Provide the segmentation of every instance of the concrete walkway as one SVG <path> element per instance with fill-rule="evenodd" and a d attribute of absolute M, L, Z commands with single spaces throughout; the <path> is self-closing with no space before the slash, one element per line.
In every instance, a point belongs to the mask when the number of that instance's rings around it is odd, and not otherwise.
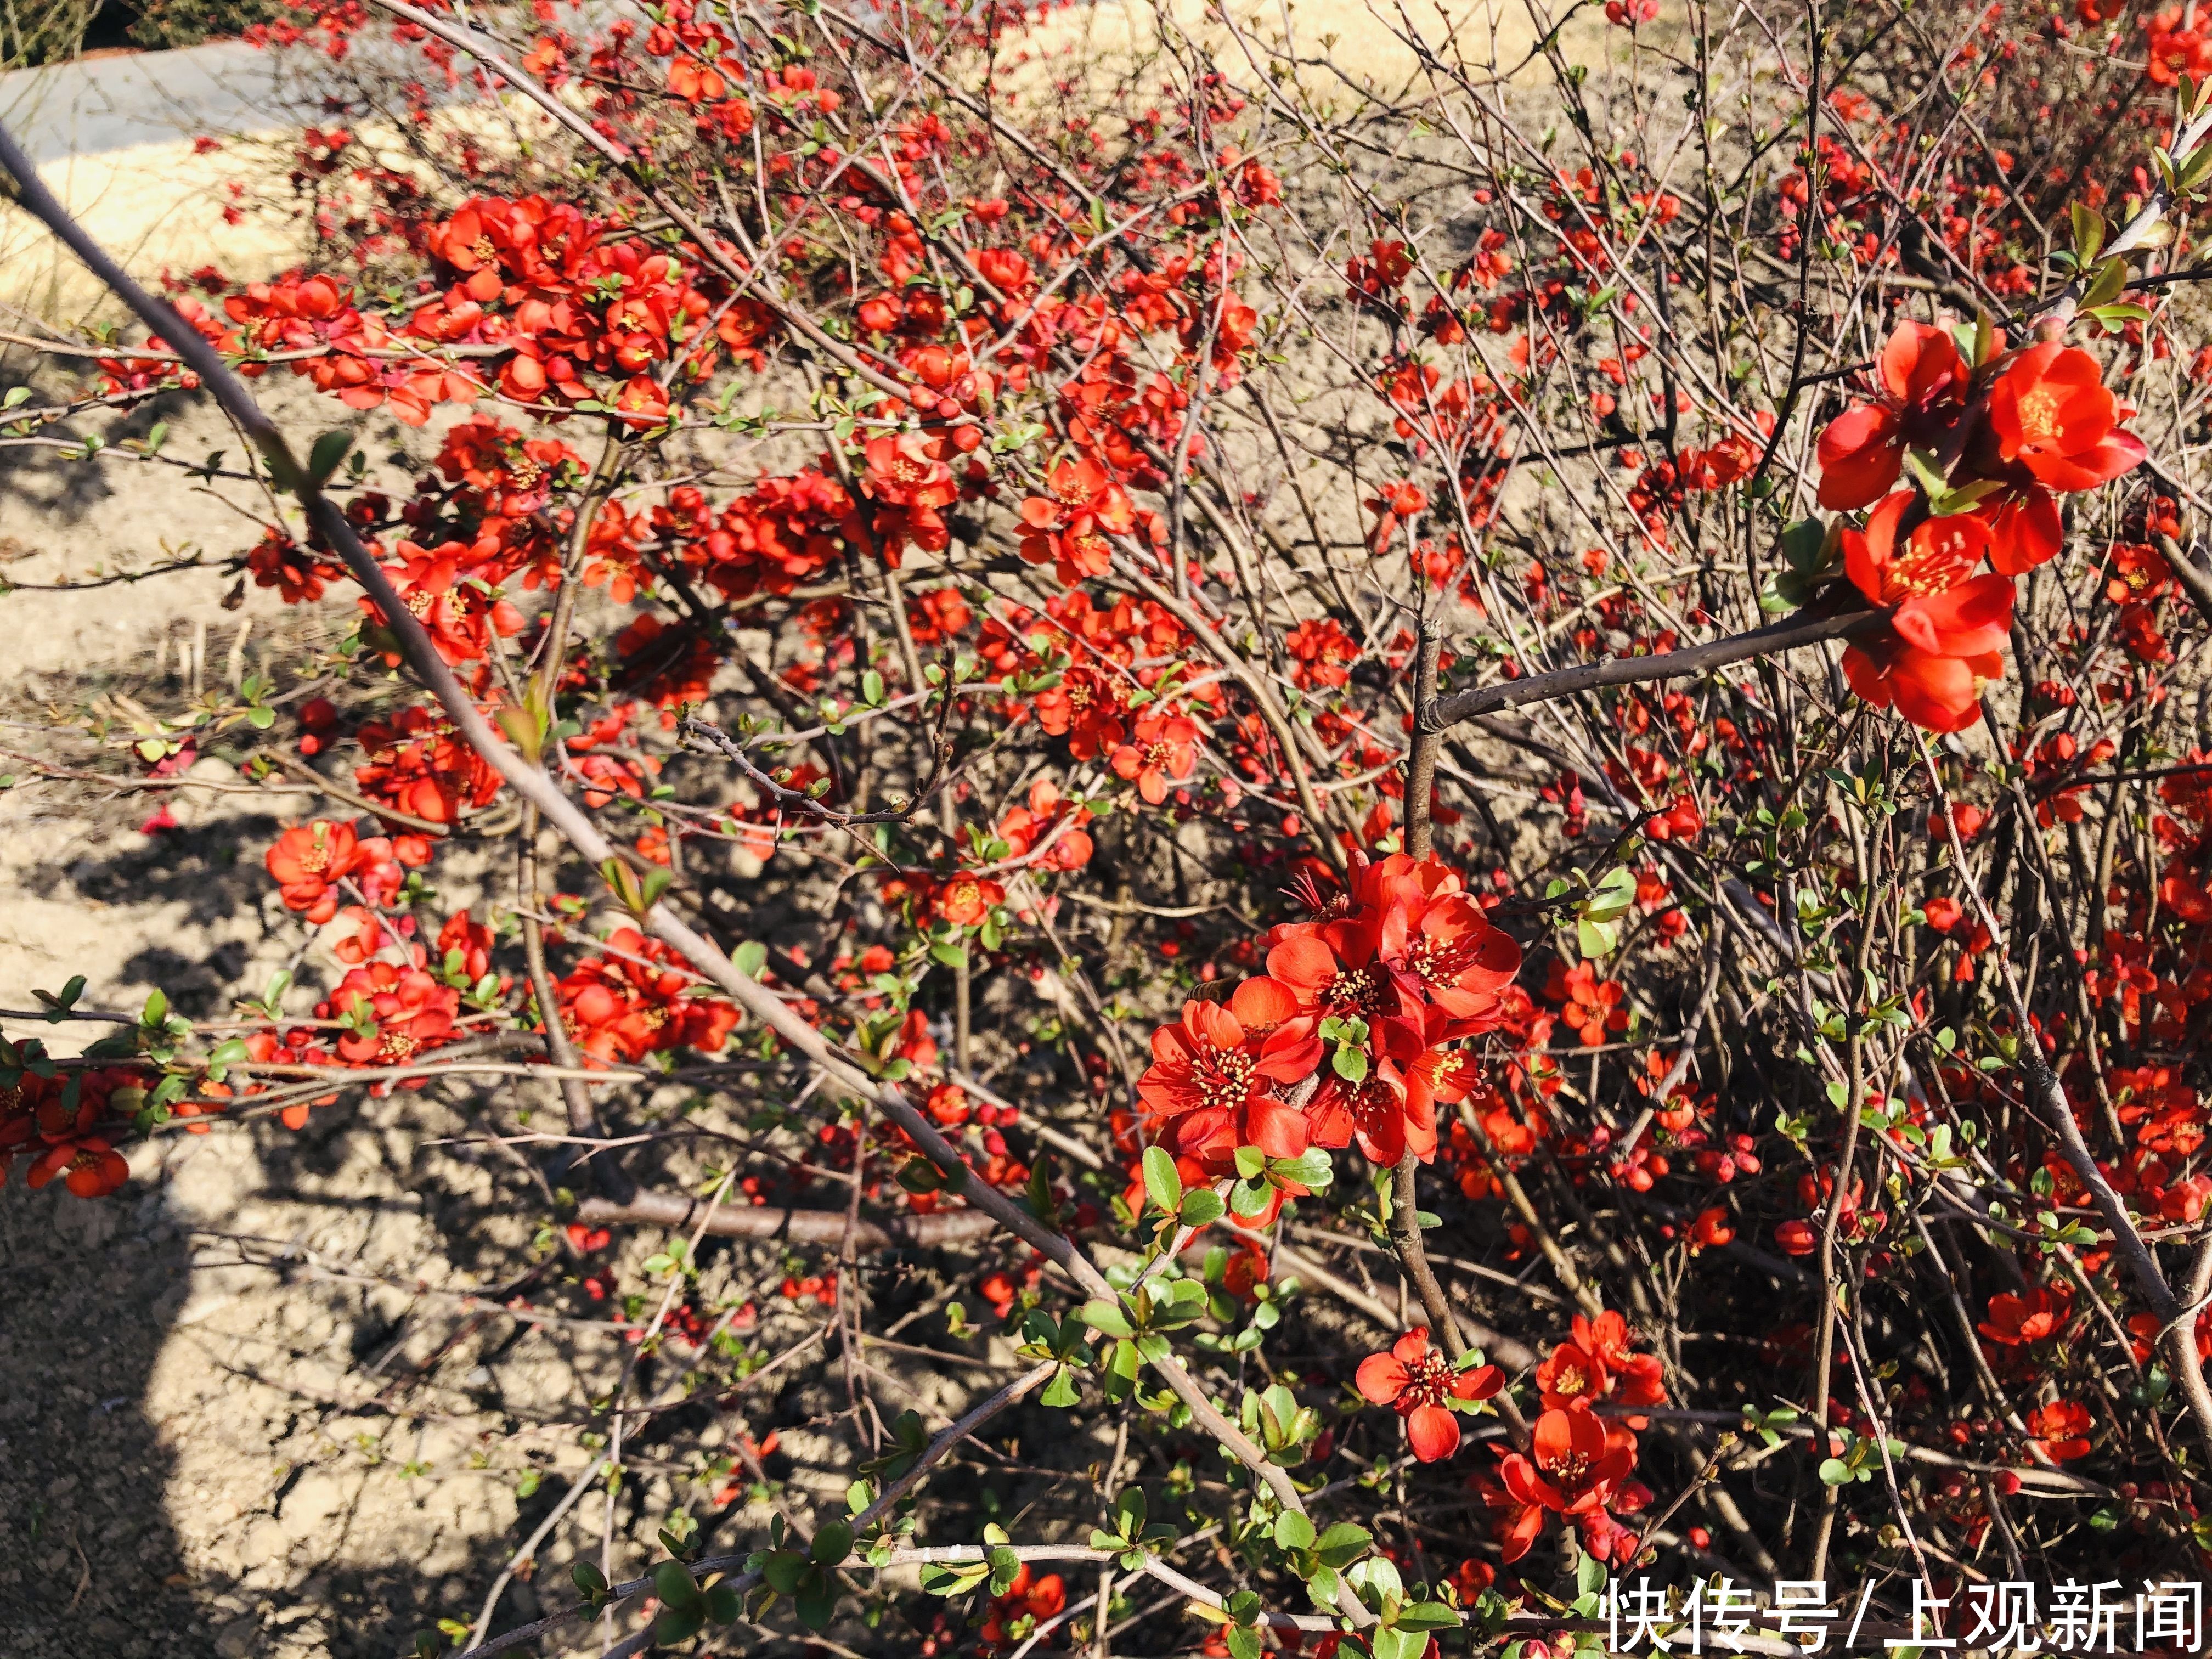
<path fill-rule="evenodd" d="M 125 53 L 82 59 L 0 75 L 0 118 L 34 161 L 41 163 L 187 139 L 201 134 L 272 131 L 298 123 L 307 112 L 284 108 L 268 55 L 234 40 L 173 51 Z"/>

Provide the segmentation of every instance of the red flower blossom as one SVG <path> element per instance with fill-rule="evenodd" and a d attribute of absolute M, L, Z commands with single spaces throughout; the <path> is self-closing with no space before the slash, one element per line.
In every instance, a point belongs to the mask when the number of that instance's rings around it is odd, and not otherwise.
<path fill-rule="evenodd" d="M 1196 767 L 1194 746 L 1200 734 L 1199 726 L 1186 716 L 1148 711 L 1135 722 L 1133 740 L 1117 748 L 1111 761 L 1118 775 L 1136 781 L 1141 798 L 1155 806 L 1164 802 L 1169 785 L 1187 781 Z"/>
<path fill-rule="evenodd" d="M 1416 1327 L 1401 1337 L 1389 1352 L 1371 1355 L 1361 1362 L 1355 1376 L 1358 1391 L 1373 1404 L 1392 1406 L 1405 1421 L 1409 1442 L 1418 1460 L 1425 1463 L 1448 1459 L 1457 1450 L 1462 1437 L 1456 1413 L 1443 1403 L 1447 1398 L 1469 1401 L 1486 1401 L 1498 1392 L 1504 1379 L 1497 1367 L 1489 1364 L 1455 1371 L 1447 1356 L 1430 1345 L 1426 1327 Z"/>
<path fill-rule="evenodd" d="M 331 919 L 338 905 L 333 885 L 352 872 L 362 860 L 356 830 L 349 823 L 321 820 L 284 830 L 265 856 L 266 868 L 279 884 L 280 895 L 288 908 L 304 913 L 307 921 L 319 925 Z"/>
<path fill-rule="evenodd" d="M 1510 1563 L 1525 1555 L 1542 1532 L 1547 1513 L 1591 1520 L 1602 1512 L 1611 1497 L 1631 1480 L 1636 1453 L 1635 1437 L 1624 1428 L 1612 1428 L 1585 1410 L 1545 1410 L 1534 1428 L 1530 1457 L 1515 1452 L 1505 1455 L 1498 1471 L 1504 1487 L 1490 1490 L 1490 1502 L 1502 1511 L 1498 1534 L 1504 1560 Z"/>
<path fill-rule="evenodd" d="M 1977 1326 L 1982 1334 L 1992 1341 L 2008 1347 L 2022 1346 L 2051 1339 L 2063 1330 L 2071 1316 L 2070 1297 L 2038 1286 L 2020 1296 L 2007 1291 L 1992 1297 L 1989 1307 L 1990 1319 Z"/>
<path fill-rule="evenodd" d="M 993 908 L 1005 901 L 1005 890 L 1000 883 L 964 873 L 954 875 L 939 891 L 934 904 L 939 916 L 962 927 L 981 923 Z"/>
<path fill-rule="evenodd" d="M 2093 1426 L 2091 1413 L 2086 1406 L 2075 1401 L 2059 1401 L 2048 1403 L 2027 1415 L 2026 1425 L 2045 1452 L 2056 1462 L 2071 1461 L 2086 1455 L 2092 1449 L 2087 1437 Z"/>
<path fill-rule="evenodd" d="M 1195 1000 L 1187 1002 L 1179 1022 L 1156 1029 L 1152 1040 L 1153 1063 L 1139 1082 L 1139 1097 L 1156 1115 L 1176 1121 L 1176 1148 L 1215 1166 L 1229 1159 L 1240 1146 L 1255 1146 L 1270 1157 L 1295 1158 L 1308 1144 L 1302 1113 L 1274 1097 L 1274 1085 L 1297 1082 L 1316 1069 L 1322 1047 L 1312 1035 L 1313 1021 L 1299 1017 L 1294 997 L 1275 981 L 1261 976 L 1239 985 L 1226 1006 Z"/>
<path fill-rule="evenodd" d="M 1878 363 L 1881 395 L 1875 403 L 1854 405 L 1829 424 L 1819 439 L 1817 453 L 1823 474 L 1819 493 L 1820 505 L 1836 510 L 1866 506 L 1893 488 L 1900 475 L 1906 449 L 1927 447 L 1947 433 L 1962 414 L 1969 374 L 1948 331 L 1928 325 L 1904 323 L 1891 333 Z"/>
<path fill-rule="evenodd" d="M 2038 482 L 2062 493 L 2089 489 L 2121 476 L 2142 463 L 2148 451 L 2139 437 L 2115 429 L 2121 416 L 2116 398 L 2103 384 L 2100 367 L 2087 352 L 2051 341 L 2029 347 L 2014 358 L 1991 389 L 1987 418 L 2003 461 L 2023 465 Z"/>
<path fill-rule="evenodd" d="M 1977 718 L 1982 687 L 2002 673 L 2002 647 L 2010 624 L 2014 588 L 2004 576 L 1969 574 L 1989 545 L 1989 527 L 1973 514 L 1929 519 L 1911 531 L 1902 554 L 1895 547 L 1899 520 L 1914 499 L 1911 492 L 1897 492 L 1875 507 L 1863 530 L 1844 530 L 1845 571 L 1862 594 L 1889 611 L 1882 631 L 1854 642 L 1844 651 L 1844 669 L 1856 693 L 1875 707 L 1894 707 L 1917 725 L 1936 731 L 1960 731 Z"/>

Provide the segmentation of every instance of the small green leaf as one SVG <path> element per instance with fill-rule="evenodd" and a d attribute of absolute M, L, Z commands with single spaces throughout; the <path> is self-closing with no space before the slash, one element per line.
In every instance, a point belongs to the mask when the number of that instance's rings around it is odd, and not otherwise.
<path fill-rule="evenodd" d="M 1176 1213 L 1182 1201 L 1183 1191 L 1173 1157 L 1162 1147 L 1156 1146 L 1146 1150 L 1142 1161 L 1143 1176 L 1146 1190 L 1153 1203 L 1164 1212 Z"/>

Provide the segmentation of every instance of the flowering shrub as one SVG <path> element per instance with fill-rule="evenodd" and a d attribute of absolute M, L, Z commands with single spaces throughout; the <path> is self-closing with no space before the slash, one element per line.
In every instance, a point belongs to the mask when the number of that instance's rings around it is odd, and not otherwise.
<path fill-rule="evenodd" d="M 1420 50 L 1403 100 L 1346 111 L 1271 22 L 1130 67 L 1057 62 L 1051 9 L 669 8 L 596 22 L 370 2 L 291 6 L 262 38 L 321 63 L 333 121 L 404 107 L 434 167 L 398 167 L 346 125 L 303 134 L 295 174 L 321 239 L 308 267 L 159 303 L 108 271 L 141 325 L 59 360 L 82 376 L 0 410 L 0 445 L 70 422 L 80 465 L 176 465 L 292 503 L 233 563 L 240 580 L 346 630 L 304 675 L 95 727 L 118 784 L 158 793 L 202 756 L 324 799 L 258 850 L 299 968 L 219 1020 L 83 1007 L 81 980 L 16 1013 L 57 1027 L 0 1048 L 0 1170 L 94 1200 L 128 1185 L 131 1150 L 167 1133 L 289 1130 L 430 1087 L 497 1132 L 518 1076 L 560 1109 L 527 1134 L 541 1267 L 645 1353 L 682 1344 L 696 1393 L 843 1355 L 840 1415 L 741 1428 L 635 1503 L 659 1544 L 611 1584 L 580 1558 L 555 1622 L 617 1607 L 617 1655 L 793 1621 L 855 1652 L 1187 1651 L 1146 1577 L 1206 1621 L 1200 1650 L 1398 1658 L 1581 1639 L 1615 1581 L 1854 1582 L 1865 1637 L 1918 1645 L 1917 1612 L 1990 1579 L 2201 1578 L 2212 1413 L 2203 1007 L 2212 998 L 2212 768 L 2201 732 L 2206 342 L 2188 218 L 2212 164 L 2211 46 L 2182 12 L 1794 21 L 1616 3 L 1581 43 L 1547 20 L 1525 77 Z M 88 441 L 101 420 L 185 392 L 216 399 L 257 446 L 237 466 Z M 940 1423 L 878 1391 L 878 1358 L 1021 1366 Z M 696 1294 L 707 1240 L 763 1252 L 763 1291 L 718 1309 Z M 302 453 L 252 401 L 278 376 L 331 412 Z M 495 146 L 422 91 L 431 77 L 504 112 Z M 455 910 L 437 883 L 494 866 L 515 876 Z M 593 1422 L 647 1409 L 630 1367 Z"/>

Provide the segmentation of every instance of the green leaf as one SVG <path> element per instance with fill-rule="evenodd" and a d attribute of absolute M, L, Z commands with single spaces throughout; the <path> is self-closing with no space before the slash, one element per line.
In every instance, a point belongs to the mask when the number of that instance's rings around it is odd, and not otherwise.
<path fill-rule="evenodd" d="M 1145 1186 L 1152 1201 L 1162 1212 L 1176 1213 L 1182 1201 L 1183 1191 L 1174 1158 L 1164 1148 L 1155 1146 L 1146 1150 L 1142 1161 Z"/>
<path fill-rule="evenodd" d="M 854 1534 L 850 1525 L 842 1521 L 832 1521 L 824 1524 L 817 1533 L 810 1553 L 814 1562 L 824 1567 L 836 1566 L 850 1555 Z"/>
<path fill-rule="evenodd" d="M 967 953 L 961 945 L 947 941 L 933 945 L 928 952 L 930 958 L 940 964 L 956 970 L 967 965 Z"/>
<path fill-rule="evenodd" d="M 1257 1146 L 1239 1146 L 1235 1152 L 1235 1163 L 1238 1176 L 1248 1181 L 1256 1179 L 1266 1168 L 1266 1156 Z"/>
<path fill-rule="evenodd" d="M 168 1010 L 168 1002 L 164 992 L 157 988 L 150 993 L 144 1005 L 140 1024 L 149 1029 L 162 1029 L 166 1027 Z"/>
<path fill-rule="evenodd" d="M 1430 1639 L 1426 1632 L 1420 1630 L 1387 1628 L 1372 1632 L 1370 1640 L 1372 1659 L 1423 1659 Z"/>
<path fill-rule="evenodd" d="M 1351 1522 L 1340 1522 L 1332 1525 L 1322 1533 L 1315 1547 L 1324 1565 L 1339 1570 L 1346 1567 L 1367 1551 L 1371 1542 L 1371 1534 L 1364 1528 Z"/>
<path fill-rule="evenodd" d="M 665 1605 L 672 1608 L 690 1608 L 699 1601 L 699 1589 L 684 1563 L 672 1559 L 661 1562 L 655 1569 L 653 1575 L 656 1595 Z"/>
<path fill-rule="evenodd" d="M 332 475 L 352 444 L 352 434 L 343 429 L 334 429 L 320 435 L 312 447 L 307 468 L 307 477 L 319 487 Z"/>
<path fill-rule="evenodd" d="M 1048 1407 L 1062 1409 L 1073 1407 L 1079 1402 L 1079 1394 L 1073 1380 L 1073 1369 L 1067 1365 L 1060 1365 L 1040 1397 L 1041 1403 Z"/>
<path fill-rule="evenodd" d="M 988 1564 L 978 1562 L 949 1565 L 928 1565 L 922 1568 L 921 1577 L 921 1587 L 926 1594 L 946 1597 L 966 1594 L 981 1583 L 990 1572 Z"/>
<path fill-rule="evenodd" d="M 1200 1189 L 1189 1193 L 1183 1197 L 1176 1219 L 1185 1227 L 1201 1227 L 1220 1218 L 1226 1207 L 1223 1200 L 1211 1189 Z"/>
<path fill-rule="evenodd" d="M 1780 538 L 1779 546 L 1784 558 L 1793 569 L 1802 574 L 1809 574 L 1818 570 L 1824 562 L 1827 536 L 1826 526 L 1816 517 L 1795 521 L 1786 526 Z"/>
<path fill-rule="evenodd" d="M 1316 1534 L 1310 1520 L 1306 1516 L 1295 1511 L 1287 1511 L 1279 1516 L 1274 1528 L 1274 1539 L 1278 1545 L 1286 1549 L 1301 1550 L 1312 1547 L 1316 1540 Z"/>
<path fill-rule="evenodd" d="M 653 1626 L 654 1642 L 661 1645 L 673 1645 L 689 1639 L 704 1626 L 707 1610 L 702 1603 L 697 1606 L 680 1608 L 671 1606 L 658 1617 Z"/>
<path fill-rule="evenodd" d="M 780 1595 L 795 1595 L 801 1580 L 809 1570 L 805 1559 L 797 1551 L 779 1550 L 770 1553 L 762 1565 L 763 1580 Z"/>
<path fill-rule="evenodd" d="M 2130 274 L 2124 258 L 2108 259 L 2099 267 L 2096 276 L 2081 299 L 2081 309 L 2089 310 L 2114 301 L 2125 289 Z"/>
<path fill-rule="evenodd" d="M 826 1629 L 834 1616 L 836 1597 L 833 1583 L 826 1572 L 817 1570 L 809 1573 L 801 1584 L 794 1598 L 796 1613 L 802 1625 L 817 1632 Z"/>
<path fill-rule="evenodd" d="M 1592 958 L 1609 954 L 1620 944 L 1620 930 L 1617 923 L 1596 922 L 1585 918 L 1578 918 L 1577 923 L 1577 942 L 1578 950 L 1584 957 Z"/>
<path fill-rule="evenodd" d="M 875 670 L 869 670 L 862 676 L 861 690 L 862 702 L 870 707 L 880 707 L 886 700 L 885 684 L 882 675 Z"/>
<path fill-rule="evenodd" d="M 732 960 L 740 971 L 749 977 L 757 978 L 766 965 L 767 950 L 764 945 L 757 941 L 747 941 L 739 945 L 733 953 Z"/>
<path fill-rule="evenodd" d="M 2095 259 L 2106 240 L 2107 224 L 2100 212 L 2086 204 L 2077 201 L 2069 205 L 2069 212 L 2076 258 L 2084 264 Z"/>
<path fill-rule="evenodd" d="M 1848 1465 L 1840 1459 L 1832 1457 L 1822 1460 L 1818 1470 L 1819 1477 L 1824 1484 L 1833 1486 L 1841 1485 L 1851 1480 L 1853 1473 Z"/>
<path fill-rule="evenodd" d="M 1239 1181 L 1232 1188 L 1231 1195 L 1231 1208 L 1233 1213 L 1240 1217 L 1249 1218 L 1259 1216 L 1266 1212 L 1270 1203 L 1269 1189 L 1265 1182 L 1249 1181 Z"/>
<path fill-rule="evenodd" d="M 1327 1188 L 1332 1180 L 1332 1167 L 1327 1152 L 1319 1147 L 1310 1147 L 1296 1158 L 1272 1160 L 1269 1165 L 1271 1175 L 1317 1190 Z"/>
<path fill-rule="evenodd" d="M 1400 1630 L 1430 1631 L 1456 1627 L 1462 1621 L 1458 1611 L 1442 1602 L 1413 1602 L 1401 1607 L 1393 1623 Z M 1589 1568 L 1595 1567 L 1599 1585 L 1602 1586 L 1606 1575 L 1602 1565 L 1595 1562 L 1594 1558 L 1585 1555 L 1577 1572 L 1578 1584 L 1584 1578 Z"/>
<path fill-rule="evenodd" d="M 1112 1304 L 1094 1300 L 1076 1310 L 1076 1316 L 1090 1328 L 1109 1337 L 1126 1340 L 1133 1336 L 1133 1328 L 1122 1310 Z"/>

